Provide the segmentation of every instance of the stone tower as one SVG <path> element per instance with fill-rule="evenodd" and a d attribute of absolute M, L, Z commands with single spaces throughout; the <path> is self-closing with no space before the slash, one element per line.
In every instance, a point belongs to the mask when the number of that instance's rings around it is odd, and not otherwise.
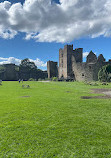
<path fill-rule="evenodd" d="M 66 45 L 65 44 L 64 49 L 60 49 L 59 52 L 59 78 L 63 78 L 62 77 L 66 79 L 69 78 L 70 78 L 70 74 L 72 70 L 72 64 L 71 60 L 72 60 L 73 49 L 73 45 Z"/>
<path fill-rule="evenodd" d="M 82 48 L 78 48 L 74 50 L 73 49 L 73 45 L 66 45 L 65 44 L 64 49 L 60 49 L 59 52 L 59 78 L 69 79 L 74 78 L 74 76 L 72 68 L 72 56 L 74 56 L 76 62 L 82 62 L 82 58 L 83 50 Z"/>
<path fill-rule="evenodd" d="M 49 61 L 47 63 L 47 67 L 48 77 L 49 79 L 53 77 L 58 77 L 58 63 L 57 62 Z"/>

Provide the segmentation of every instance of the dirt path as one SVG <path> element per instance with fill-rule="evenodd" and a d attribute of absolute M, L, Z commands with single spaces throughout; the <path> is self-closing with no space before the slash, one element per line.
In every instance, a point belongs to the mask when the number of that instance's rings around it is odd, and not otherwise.
<path fill-rule="evenodd" d="M 83 96 L 80 98 L 85 99 L 95 99 L 93 98 L 98 99 L 111 99 L 111 89 L 91 89 L 91 93 L 98 94 L 103 94 L 103 96 Z"/>

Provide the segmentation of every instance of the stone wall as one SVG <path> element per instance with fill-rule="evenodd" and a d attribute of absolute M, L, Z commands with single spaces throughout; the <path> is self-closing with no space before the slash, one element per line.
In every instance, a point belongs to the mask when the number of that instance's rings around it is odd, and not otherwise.
<path fill-rule="evenodd" d="M 86 61 L 86 63 L 96 63 L 97 61 L 97 56 L 91 51 L 88 55 Z"/>
<path fill-rule="evenodd" d="M 76 63 L 77 62 L 80 62 L 80 64 L 83 60 L 83 48 L 78 48 L 74 50 L 73 49 L 73 54 L 75 58 Z"/>
<path fill-rule="evenodd" d="M 48 77 L 49 79 L 53 77 L 58 77 L 58 63 L 57 62 L 49 61 L 47 63 L 47 67 Z"/>
<path fill-rule="evenodd" d="M 63 62 L 63 57 L 64 53 L 63 49 L 59 49 L 59 64 L 58 73 L 58 77 L 61 78 L 62 77 L 64 73 Z"/>
<path fill-rule="evenodd" d="M 30 73 L 27 69 L 23 68 L 25 69 L 20 69 L 20 67 L 14 64 L 3 64 L 5 65 L 0 65 L 0 79 L 6 81 L 16 81 L 20 79 L 27 80 L 31 79 L 29 78 L 33 78 L 37 80 L 40 79 L 38 78 L 44 79 L 48 77 L 48 75 L 46 71 L 44 71 L 37 69 L 36 71 L 32 71 L 31 69 Z"/>
<path fill-rule="evenodd" d="M 75 76 L 75 80 L 80 81 L 94 81 L 92 80 L 97 81 L 98 79 L 98 74 L 99 70 L 103 67 L 102 66 L 109 64 L 109 62 L 103 62 L 89 63 L 77 63 L 74 58 L 73 56 L 72 60 L 72 64 L 73 72 Z"/>
<path fill-rule="evenodd" d="M 93 79 L 93 73 L 95 65 L 93 64 L 89 64 L 89 65 L 85 63 L 79 63 L 73 62 L 72 67 L 73 67 L 73 71 L 75 76 L 75 80 L 78 81 L 92 81 Z"/>
<path fill-rule="evenodd" d="M 4 68 L 2 72 L 0 69 L 0 79 L 8 81 L 11 81 L 18 80 L 19 76 L 19 74 L 17 70 L 18 66 L 17 66 L 14 64 L 3 64 L 5 65 L 0 66 Z"/>

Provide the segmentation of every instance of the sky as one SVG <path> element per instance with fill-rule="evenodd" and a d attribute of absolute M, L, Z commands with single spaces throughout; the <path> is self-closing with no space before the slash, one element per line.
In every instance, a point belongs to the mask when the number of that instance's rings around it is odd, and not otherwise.
<path fill-rule="evenodd" d="M 98 56 L 99 54 L 103 54 L 106 60 L 111 59 L 111 52 L 110 54 L 111 48 L 111 0 L 98 0 L 100 1 L 94 0 L 12 0 L 8 1 L 0 0 L 0 64 L 14 63 L 19 65 L 22 59 L 28 58 L 32 61 L 34 61 L 38 68 L 43 69 L 41 70 L 46 70 L 47 62 L 49 60 L 55 61 L 59 61 L 59 49 L 64 47 L 64 45 L 69 44 L 73 44 L 74 48 L 83 48 L 84 55 L 84 62 L 85 58 L 91 50 Z"/>

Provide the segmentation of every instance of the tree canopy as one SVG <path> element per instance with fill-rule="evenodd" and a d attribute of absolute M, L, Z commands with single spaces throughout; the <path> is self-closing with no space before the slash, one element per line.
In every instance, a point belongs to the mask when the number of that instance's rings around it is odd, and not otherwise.
<path fill-rule="evenodd" d="M 32 62 L 27 58 L 25 58 L 25 59 L 21 61 L 20 67 L 23 68 L 28 68 L 26 69 L 31 70 L 34 69 L 32 70 L 37 69 L 37 67 L 34 62 Z"/>
<path fill-rule="evenodd" d="M 108 64 L 108 65 L 103 66 L 100 70 L 98 74 L 98 77 L 99 81 L 106 82 L 111 82 L 111 65 Z"/>

